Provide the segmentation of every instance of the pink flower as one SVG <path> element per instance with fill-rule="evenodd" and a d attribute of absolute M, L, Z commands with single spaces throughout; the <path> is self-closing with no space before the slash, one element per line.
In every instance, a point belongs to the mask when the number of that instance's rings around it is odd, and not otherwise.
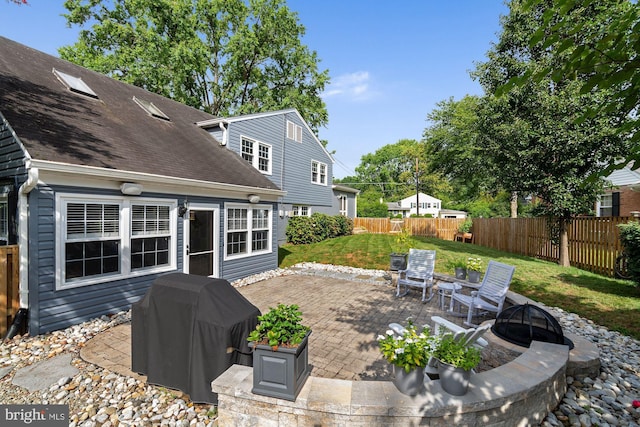
<path fill-rule="evenodd" d="M 635 408 L 640 408 L 640 400 L 635 400 L 632 402 L 632 406 Z"/>

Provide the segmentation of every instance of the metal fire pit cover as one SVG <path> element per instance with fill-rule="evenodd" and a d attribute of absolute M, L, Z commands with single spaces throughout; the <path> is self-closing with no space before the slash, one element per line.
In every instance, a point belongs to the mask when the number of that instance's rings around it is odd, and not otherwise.
<path fill-rule="evenodd" d="M 559 322 L 548 312 L 539 307 L 527 303 L 523 305 L 515 305 L 504 310 L 498 315 L 494 324 L 491 329 L 495 335 L 503 339 L 520 346 L 529 347 L 532 341 L 538 341 L 568 345 L 572 350 L 573 346 L 573 342 L 564 336 Z"/>

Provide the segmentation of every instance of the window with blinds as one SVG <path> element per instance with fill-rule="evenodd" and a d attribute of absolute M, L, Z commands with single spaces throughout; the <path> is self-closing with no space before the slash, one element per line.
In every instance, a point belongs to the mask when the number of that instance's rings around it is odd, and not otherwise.
<path fill-rule="evenodd" d="M 121 197 L 109 197 L 83 196 L 62 194 L 56 196 L 57 209 L 62 213 L 56 223 L 56 231 L 62 237 L 58 243 L 56 263 L 58 272 L 55 286 L 62 288 L 79 286 L 107 281 L 138 274 L 147 274 L 175 269 L 177 263 L 175 246 L 177 230 L 177 201 Z"/>
<path fill-rule="evenodd" d="M 302 141 L 302 126 L 298 125 L 291 121 L 287 121 L 287 138 L 290 139 L 294 140 L 301 143 Z"/>
<path fill-rule="evenodd" d="M 132 270 L 152 267 L 169 264 L 169 251 L 171 239 L 170 220 L 170 207 L 159 205 L 139 205 L 133 204 L 131 208 L 131 268 Z"/>

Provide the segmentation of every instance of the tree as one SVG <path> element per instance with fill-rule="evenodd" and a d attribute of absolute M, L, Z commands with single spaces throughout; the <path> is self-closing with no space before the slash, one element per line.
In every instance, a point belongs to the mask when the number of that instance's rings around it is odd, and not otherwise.
<path fill-rule="evenodd" d="M 588 0 L 554 0 L 550 3 L 558 13 L 544 13 L 531 31 L 527 40 L 530 47 L 539 46 L 549 52 L 555 59 L 542 68 L 529 70 L 521 75 L 515 76 L 499 90 L 507 91 L 515 85 L 523 87 L 531 80 L 538 81 L 551 79 L 555 82 L 571 79 L 580 80 L 580 93 L 585 94 L 597 90 L 604 90 L 609 94 L 576 119 L 580 121 L 604 111 L 611 113 L 618 111 L 629 116 L 630 120 L 618 129 L 622 136 L 631 138 L 634 142 L 623 161 L 607 165 L 597 175 L 606 176 L 615 168 L 623 167 L 633 160 L 636 168 L 640 162 L 640 120 L 637 113 L 640 106 L 640 7 L 638 2 L 626 0 L 611 0 L 603 2 L 595 2 Z M 527 11 L 543 10 L 550 0 L 527 0 L 524 5 Z"/>
<path fill-rule="evenodd" d="M 91 29 L 82 31 L 76 44 L 58 49 L 62 58 L 219 116 L 226 116 L 289 108 L 296 108 L 315 131 L 328 123 L 328 113 L 320 95 L 329 80 L 328 70 L 318 71 L 318 55 L 300 43 L 306 29 L 298 21 L 297 14 L 289 10 L 283 0 L 66 0 L 64 4 L 69 13 L 65 15 L 68 25 L 92 25 Z"/>
<path fill-rule="evenodd" d="M 423 144 L 415 140 L 403 139 L 394 144 L 385 145 L 374 152 L 362 156 L 360 165 L 356 167 L 356 180 L 360 183 L 368 183 L 371 187 L 376 187 L 384 200 L 390 201 L 404 198 L 419 191 L 437 196 L 446 186 L 441 177 L 434 173 L 430 173 Z"/>
<path fill-rule="evenodd" d="M 582 82 L 577 78 L 555 81 L 548 79 L 530 80 L 503 92 L 499 97 L 494 95 L 499 88 L 512 79 L 533 73 L 563 59 L 549 51 L 542 42 L 534 45 L 529 44 L 529 36 L 546 16 L 562 14 L 560 10 L 545 7 L 525 8 L 520 0 L 514 0 L 509 4 L 510 14 L 502 18 L 502 31 L 498 42 L 488 53 L 488 61 L 478 65 L 474 74 L 487 93 L 481 104 L 479 127 L 484 153 L 493 157 L 493 164 L 501 166 L 494 170 L 502 186 L 511 190 L 538 196 L 542 201 L 542 212 L 552 218 L 560 246 L 560 264 L 568 267 L 568 224 L 575 215 L 590 212 L 603 187 L 602 180 L 588 179 L 600 171 L 604 165 L 616 162 L 628 150 L 628 141 L 617 131 L 624 121 L 618 109 L 603 111 L 586 116 L 586 112 L 608 96 L 607 90 L 593 90 L 587 93 L 581 92 Z M 588 25 L 592 16 L 605 5 L 594 1 L 593 10 L 575 18 Z"/>

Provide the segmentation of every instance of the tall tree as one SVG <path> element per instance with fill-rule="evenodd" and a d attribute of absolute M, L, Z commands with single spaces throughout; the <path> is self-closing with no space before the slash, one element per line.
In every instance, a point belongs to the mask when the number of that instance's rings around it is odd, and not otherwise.
<path fill-rule="evenodd" d="M 623 126 L 619 127 L 619 132 L 634 141 L 624 161 L 608 165 L 599 173 L 606 177 L 615 167 L 621 167 L 633 160 L 640 167 L 640 117 L 637 112 L 640 107 L 640 6 L 637 1 L 623 0 L 609 0 L 605 2 L 594 2 L 590 0 L 527 0 L 524 7 L 530 10 L 538 10 L 550 4 L 559 12 L 544 14 L 529 34 L 528 41 L 530 47 L 541 46 L 557 59 L 543 68 L 533 69 L 514 77 L 499 90 L 508 90 L 515 85 L 524 86 L 531 80 L 551 79 L 555 82 L 577 78 L 581 84 L 580 90 L 582 94 L 605 89 L 608 96 L 602 98 L 599 103 L 586 111 L 578 120 L 598 114 L 602 111 L 621 111 L 629 116 L 630 120 Z M 585 14 L 589 16 L 589 20 L 582 19 Z"/>
<path fill-rule="evenodd" d="M 482 103 L 479 126 L 484 152 L 493 157 L 498 179 L 508 189 L 538 196 L 542 199 L 543 212 L 554 220 L 560 246 L 560 264 L 568 267 L 568 224 L 575 215 L 590 212 L 603 187 L 602 180 L 589 179 L 606 165 L 617 162 L 628 148 L 628 141 L 617 132 L 623 122 L 619 110 L 602 111 L 582 120 L 577 120 L 609 94 L 603 90 L 580 93 L 581 81 L 575 78 L 556 81 L 549 79 L 529 80 L 521 86 L 511 88 L 499 97 L 495 96 L 496 90 L 512 79 L 544 68 L 562 59 L 562 55 L 553 55 L 542 41 L 532 46 L 529 42 L 530 35 L 549 14 L 557 17 L 563 12 L 558 9 L 548 8 L 546 3 L 533 8 L 525 8 L 522 0 L 514 0 L 509 3 L 510 14 L 502 18 L 502 32 L 497 43 L 488 53 L 488 61 L 478 65 L 475 74 L 487 94 Z M 592 2 L 592 7 L 577 18 L 585 25 L 590 25 L 590 19 L 609 2 Z M 582 42 L 577 34 L 574 43 Z"/>
<path fill-rule="evenodd" d="M 319 59 L 315 51 L 311 51 L 300 41 L 306 30 L 299 22 L 297 14 L 288 9 L 284 0 L 66 0 L 64 4 L 69 13 L 65 15 L 68 25 L 92 25 L 90 29 L 81 31 L 79 39 L 74 45 L 61 48 L 59 52 L 62 58 L 220 116 L 225 116 L 289 108 L 296 108 L 315 131 L 328 123 L 328 113 L 320 95 L 329 80 L 328 70 L 319 71 Z"/>

